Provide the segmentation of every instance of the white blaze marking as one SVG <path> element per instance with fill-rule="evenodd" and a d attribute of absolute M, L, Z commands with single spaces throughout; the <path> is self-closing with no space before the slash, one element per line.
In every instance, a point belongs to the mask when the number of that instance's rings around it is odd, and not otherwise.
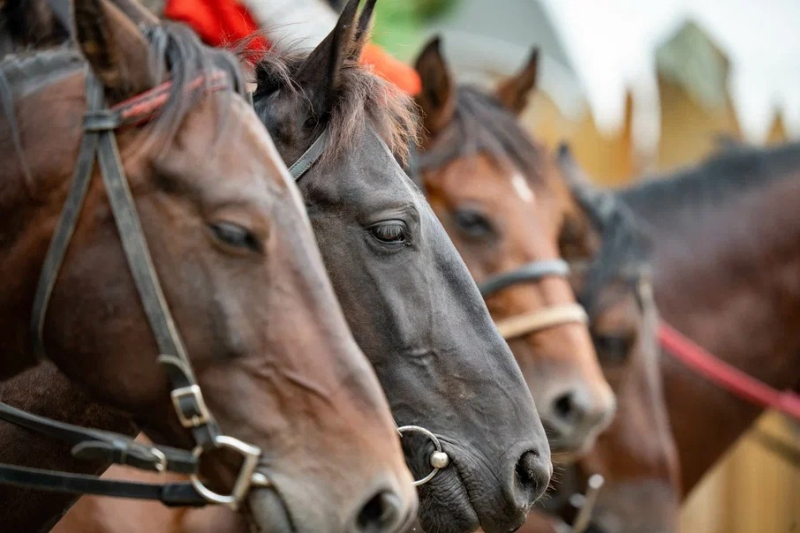
<path fill-rule="evenodd" d="M 530 203 L 534 201 L 535 197 L 534 193 L 531 189 L 524 177 L 518 173 L 514 173 L 511 180 L 514 188 L 519 197 L 524 201 Z"/>

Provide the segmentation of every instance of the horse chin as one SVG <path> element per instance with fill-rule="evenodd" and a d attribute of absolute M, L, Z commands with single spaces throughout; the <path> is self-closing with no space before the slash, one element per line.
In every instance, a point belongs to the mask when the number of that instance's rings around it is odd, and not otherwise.
<path fill-rule="evenodd" d="M 590 433 L 575 431 L 565 434 L 555 429 L 543 420 L 550 445 L 552 462 L 562 464 L 569 464 L 574 462 L 584 455 L 593 448 L 599 435 L 600 430 L 591 431 Z"/>
<path fill-rule="evenodd" d="M 454 464 L 451 467 L 440 471 L 432 481 L 420 488 L 420 509 L 417 517 L 423 531 L 433 531 L 443 533 L 460 533 L 477 530 L 480 526 L 479 517 L 471 502 L 466 488 L 462 482 Z M 420 531 L 419 527 L 414 531 Z"/>
<path fill-rule="evenodd" d="M 276 533 L 297 533 L 287 508 L 277 491 L 270 488 L 264 488 L 251 491 L 248 501 L 250 514 L 251 532 Z"/>

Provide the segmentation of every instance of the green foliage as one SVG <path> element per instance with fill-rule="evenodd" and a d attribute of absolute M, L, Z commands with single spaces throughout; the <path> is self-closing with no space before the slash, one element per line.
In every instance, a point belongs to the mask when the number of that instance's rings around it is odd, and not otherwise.
<path fill-rule="evenodd" d="M 421 30 L 435 19 L 445 16 L 450 13 L 461 0 L 382 0 L 376 5 L 375 22 L 373 40 L 399 59 L 410 60 L 416 53 L 421 45 Z"/>

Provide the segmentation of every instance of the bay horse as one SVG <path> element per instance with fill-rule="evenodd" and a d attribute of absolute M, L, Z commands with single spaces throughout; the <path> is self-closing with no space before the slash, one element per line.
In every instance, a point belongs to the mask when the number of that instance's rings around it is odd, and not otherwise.
<path fill-rule="evenodd" d="M 3 60 L 4 108 L 0 149 L 15 156 L 2 167 L 2 254 L 0 298 L 3 379 L 36 364 L 38 344 L 63 373 L 105 405 L 125 411 L 156 441 L 203 451 L 224 445 L 238 454 L 210 454 L 202 460 L 203 474 L 213 485 L 194 484 L 229 504 L 242 504 L 255 525 L 267 529 L 305 531 L 396 530 L 413 515 L 416 500 L 386 403 L 375 376 L 352 338 L 336 302 L 297 193 L 269 139 L 245 100 L 236 62 L 230 55 L 202 47 L 190 31 L 166 24 L 141 31 L 116 7 L 100 0 L 78 0 L 74 6 L 76 38 L 85 59 L 71 51 L 54 51 Z M 391 517 L 374 516 L 375 500 L 391 502 Z M 66 176 L 77 160 L 82 168 L 71 187 Z M 225 497 L 212 491 L 232 485 L 236 492 Z M 102 171 L 90 171 L 96 151 Z M 221 433 L 222 429 L 248 441 L 251 445 Z M 67 197 L 68 209 L 58 217 Z"/>
<path fill-rule="evenodd" d="M 550 533 L 566 524 L 578 525 L 585 516 L 589 531 L 616 532 L 676 532 L 680 508 L 680 489 L 677 451 L 671 432 L 662 389 L 657 332 L 659 319 L 650 284 L 651 240 L 634 215 L 614 198 L 613 192 L 598 190 L 590 184 L 566 148 L 562 147 L 557 157 L 561 174 L 569 185 L 585 217 L 583 221 L 570 221 L 560 241 L 562 253 L 577 273 L 572 280 L 578 299 L 590 315 L 590 332 L 605 375 L 617 395 L 618 410 L 611 425 L 598 439 L 594 447 L 559 475 L 548 498 L 521 530 L 526 533 Z M 574 502 L 597 473 L 605 480 L 591 504 L 579 496 L 577 501 L 591 510 L 576 509 Z"/>
<path fill-rule="evenodd" d="M 793 334 L 800 319 L 796 304 L 800 294 L 800 283 L 797 278 L 797 222 L 790 212 L 800 197 L 800 145 L 796 143 L 768 149 L 741 147 L 711 157 L 702 163 L 674 173 L 656 177 L 615 193 L 614 202 L 632 213 L 631 222 L 649 235 L 651 243 L 650 259 L 655 300 L 663 319 L 725 362 L 776 389 L 799 390 L 798 341 Z M 677 450 L 676 498 L 681 501 L 764 409 L 729 393 L 690 370 L 664 350 L 660 350 L 659 366 L 665 403 Z M 639 491 L 615 496 L 612 507 L 638 510 L 612 527 L 606 524 L 602 531 L 637 531 L 624 528 L 649 504 Z M 624 471 L 623 465 L 615 465 L 614 471 Z M 615 431 L 612 426 L 607 436 L 612 439 Z"/>
<path fill-rule="evenodd" d="M 498 334 L 469 273 L 427 203 L 397 162 L 405 159 L 417 127 L 411 103 L 394 88 L 358 64 L 375 1 L 367 2 L 356 24 L 357 0 L 348 3 L 332 33 L 310 54 L 296 54 L 286 50 L 272 50 L 256 67 L 255 109 L 286 161 L 301 161 L 291 169 L 300 187 L 324 260 L 354 335 L 377 371 L 398 424 L 424 427 L 432 434 L 403 436 L 407 461 L 417 478 L 433 477 L 420 488 L 420 522 L 428 531 L 467 532 L 479 527 L 488 532 L 504 532 L 520 526 L 528 509 L 546 488 L 550 474 L 549 448 L 527 387 L 505 342 Z M 229 530 L 233 519 L 215 512 L 211 513 L 188 511 L 182 519 L 164 515 L 140 525 L 117 527 L 158 529 L 178 520 L 183 531 L 194 531 L 192 523 Z M 84 500 L 68 518 L 78 528 L 87 528 L 86 512 L 110 518 L 126 514 L 145 515 L 129 505 Z M 432 473 L 431 452 L 439 441 L 451 464 Z M 115 531 L 114 518 L 98 530 Z"/>
<path fill-rule="evenodd" d="M 800 390 L 800 337 L 796 336 L 800 322 L 800 277 L 798 273 L 800 226 L 794 209 L 800 199 L 800 144 L 795 143 L 768 149 L 744 147 L 713 156 L 694 167 L 644 181 L 618 193 L 617 199 L 632 210 L 653 238 L 653 285 L 658 308 L 665 321 L 723 361 L 777 390 Z M 682 496 L 689 493 L 727 449 L 744 433 L 763 410 L 695 374 L 669 354 L 663 352 L 660 363 L 667 408 L 679 455 Z"/>
<path fill-rule="evenodd" d="M 556 176 L 555 162 L 522 129 L 516 119 L 535 83 L 538 57 L 536 50 L 518 74 L 502 82 L 493 96 L 471 86 L 457 86 L 441 53 L 439 38 L 432 39 L 415 62 L 423 86 L 417 101 L 422 111 L 425 135 L 414 169 L 431 205 L 485 295 L 489 311 L 504 334 L 530 388 L 557 461 L 583 453 L 610 422 L 614 411 L 614 397 L 601 371 L 587 329 L 585 312 L 578 306 L 566 277 L 569 268 L 559 257 L 558 243 L 559 229 L 573 207 L 568 187 Z"/>

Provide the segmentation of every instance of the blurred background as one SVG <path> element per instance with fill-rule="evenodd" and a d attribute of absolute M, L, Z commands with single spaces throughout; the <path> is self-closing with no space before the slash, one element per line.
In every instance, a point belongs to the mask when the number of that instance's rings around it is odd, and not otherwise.
<path fill-rule="evenodd" d="M 580 163 L 599 184 L 618 187 L 634 181 L 644 174 L 670 170 L 694 163 L 729 143 L 766 145 L 800 138 L 800 0 L 380 0 L 374 39 L 397 57 L 412 63 L 424 42 L 434 34 L 442 35 L 444 51 L 458 79 L 489 86 L 520 68 L 534 45 L 541 48 L 539 87 L 522 119 L 536 138 L 552 148 L 567 140 Z M 778 436 L 800 449 L 800 430 L 776 414 L 767 413 L 692 494 L 683 511 L 681 530 L 686 533 L 800 533 L 800 468 L 765 446 L 765 435 Z"/>

